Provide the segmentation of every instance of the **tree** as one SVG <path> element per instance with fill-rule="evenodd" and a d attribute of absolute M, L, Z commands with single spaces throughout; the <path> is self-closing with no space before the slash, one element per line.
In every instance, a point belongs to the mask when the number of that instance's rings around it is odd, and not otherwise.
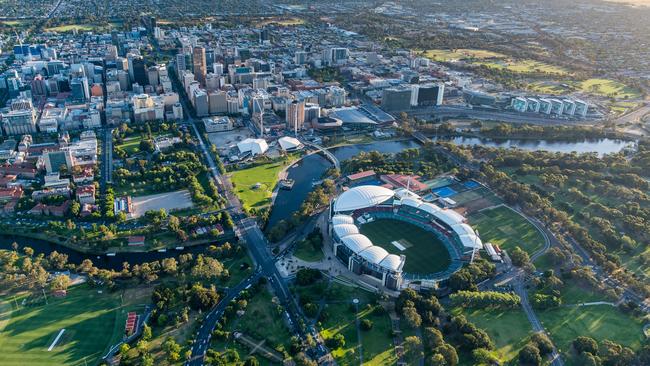
<path fill-rule="evenodd" d="M 472 351 L 472 355 L 476 365 L 486 366 L 489 365 L 496 365 L 501 364 L 501 361 L 497 355 L 492 351 L 483 348 L 479 348 Z"/>
<path fill-rule="evenodd" d="M 254 356 L 250 356 L 245 360 L 244 365 L 245 366 L 259 366 L 260 364 L 258 360 Z"/>
<path fill-rule="evenodd" d="M 442 333 L 437 329 L 433 327 L 426 327 L 423 331 L 423 336 L 424 342 L 427 348 L 432 349 L 440 346 L 444 343 L 444 339 Z"/>
<path fill-rule="evenodd" d="M 74 200 L 71 204 L 70 208 L 70 212 L 72 216 L 78 216 L 80 212 L 80 206 L 79 202 L 75 201 Z"/>
<path fill-rule="evenodd" d="M 598 354 L 598 344 L 593 338 L 586 336 L 578 336 L 572 343 L 575 350 L 579 353 L 588 352 L 592 354 Z"/>
<path fill-rule="evenodd" d="M 542 333 L 534 333 L 531 338 L 531 340 L 538 348 L 542 356 L 545 356 L 553 352 L 553 344 L 546 334 Z"/>
<path fill-rule="evenodd" d="M 518 246 L 514 248 L 510 254 L 510 257 L 512 261 L 513 265 L 517 266 L 518 267 L 523 267 L 529 264 L 530 260 L 528 254 L 524 251 Z"/>
<path fill-rule="evenodd" d="M 152 339 L 152 331 L 151 327 L 146 324 L 143 325 L 142 340 L 148 341 Z"/>
<path fill-rule="evenodd" d="M 415 307 L 410 306 L 408 307 L 404 307 L 403 311 L 403 315 L 406 320 L 407 324 L 412 328 L 419 328 L 422 322 L 421 317 L 417 311 Z"/>
<path fill-rule="evenodd" d="M 413 364 L 423 356 L 422 349 L 422 343 L 419 337 L 415 336 L 409 336 L 404 339 L 403 345 L 405 357 Z"/>
<path fill-rule="evenodd" d="M 520 365 L 531 366 L 538 366 L 542 364 L 542 358 L 539 350 L 533 343 L 528 343 L 519 351 L 518 358 Z"/>
<path fill-rule="evenodd" d="M 162 346 L 167 355 L 167 360 L 171 363 L 176 362 L 181 359 L 180 358 L 181 347 L 173 338 L 169 337 L 165 341 Z"/>
<path fill-rule="evenodd" d="M 367 331 L 371 330 L 373 326 L 373 322 L 371 320 L 367 319 L 362 319 L 360 323 L 360 327 L 362 330 Z"/>
<path fill-rule="evenodd" d="M 454 347 L 447 343 L 445 343 L 440 346 L 434 349 L 433 353 L 441 354 L 444 358 L 447 366 L 456 366 L 459 361 L 458 355 Z"/>
<path fill-rule="evenodd" d="M 345 338 L 342 333 L 338 333 L 332 337 L 327 339 L 325 343 L 328 348 L 333 349 L 337 349 L 341 348 L 345 346 Z"/>
<path fill-rule="evenodd" d="M 50 289 L 54 291 L 61 290 L 66 290 L 69 286 L 71 281 L 68 275 L 58 275 L 51 280 L 50 285 Z"/>

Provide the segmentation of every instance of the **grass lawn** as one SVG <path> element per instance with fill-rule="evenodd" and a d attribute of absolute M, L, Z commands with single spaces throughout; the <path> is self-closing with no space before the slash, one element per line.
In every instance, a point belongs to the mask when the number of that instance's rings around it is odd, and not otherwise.
<path fill-rule="evenodd" d="M 606 305 L 596 305 L 598 306 L 575 307 L 563 307 L 542 311 L 537 311 L 537 315 L 559 349 L 564 352 L 568 351 L 572 340 L 581 335 L 587 335 L 599 341 L 607 339 L 638 350 L 642 343 L 644 337 L 642 331 L 642 321 L 629 316 L 614 307 Z"/>
<path fill-rule="evenodd" d="M 502 54 L 486 50 L 472 49 L 458 49 L 452 50 L 434 49 L 424 51 L 424 56 L 438 62 L 449 62 L 455 60 L 480 59 L 499 58 L 503 58 L 506 57 Z"/>
<path fill-rule="evenodd" d="M 452 310 L 453 315 L 463 314 L 478 327 L 484 329 L 495 343 L 496 349 L 500 358 L 504 361 L 509 361 L 517 357 L 518 352 L 526 343 L 529 337 L 532 333 L 532 328 L 525 314 L 521 308 L 505 310 L 495 309 L 470 309 L 456 308 Z"/>
<path fill-rule="evenodd" d="M 618 99 L 637 99 L 641 97 L 641 95 L 639 91 L 614 80 L 593 78 L 594 79 L 588 79 L 578 83 L 577 88 L 583 92 L 602 96 L 611 97 Z"/>
<path fill-rule="evenodd" d="M 272 295 L 266 290 L 262 290 L 249 300 L 245 313 L 238 321 L 235 329 L 240 331 L 251 337 L 259 341 L 266 339 L 266 345 L 276 349 L 279 347 L 287 349 L 292 335 L 287 328 L 284 321 L 284 317 L 278 314 L 275 307 L 272 302 Z"/>
<path fill-rule="evenodd" d="M 448 252 L 443 243 L 432 233 L 412 224 L 402 221 L 386 219 L 379 219 L 372 222 L 366 223 L 360 227 L 360 232 L 365 235 L 376 245 L 386 249 L 389 253 L 406 255 L 406 261 L 404 267 L 404 272 L 426 274 L 445 270 L 450 264 L 451 260 Z M 394 241 L 401 241 L 402 245 L 408 246 L 403 252 L 391 243 Z"/>
<path fill-rule="evenodd" d="M 540 232 L 527 220 L 511 209 L 505 206 L 500 206 L 495 208 L 475 213 L 469 216 L 469 221 L 472 226 L 479 231 L 479 235 L 483 242 L 489 242 L 499 245 L 502 249 L 511 250 L 519 246 L 530 255 L 544 247 L 544 239 Z"/>
<path fill-rule="evenodd" d="M 331 351 L 338 364 L 343 365 L 351 365 L 359 363 L 358 346 L 358 340 L 356 326 L 356 321 L 355 312 L 351 310 L 350 303 L 335 303 L 331 304 L 327 304 L 324 310 L 328 315 L 327 319 L 322 325 L 320 334 L 325 340 L 333 337 L 337 334 L 342 334 L 345 339 L 345 345 L 341 348 Z"/>
<path fill-rule="evenodd" d="M 294 159 L 284 159 L 286 160 L 260 165 L 255 167 L 238 170 L 231 173 L 231 179 L 237 195 L 240 199 L 246 209 L 255 208 L 260 208 L 270 204 L 273 191 L 278 181 L 278 174 L 291 163 Z M 255 186 L 259 183 L 259 187 Z"/>
<path fill-rule="evenodd" d="M 315 249 L 309 242 L 305 240 L 300 240 L 302 241 L 298 242 L 294 251 L 293 255 L 297 258 L 307 262 L 317 262 L 323 259 L 324 255 L 322 249 Z"/>
<path fill-rule="evenodd" d="M 393 338 L 391 334 L 391 324 L 389 316 L 383 311 L 379 305 L 375 305 L 369 308 L 361 307 L 358 314 L 361 319 L 368 319 L 373 322 L 373 326 L 371 330 L 367 331 L 361 331 L 361 340 L 363 355 L 364 365 L 381 366 L 394 365 L 397 360 L 393 345 Z"/>
<path fill-rule="evenodd" d="M 143 138 L 142 136 L 133 136 L 135 137 L 130 137 L 124 140 L 123 143 L 116 146 L 114 147 L 123 149 L 129 156 L 131 156 L 139 152 L 140 152 L 139 147 L 139 145 Z"/>
<path fill-rule="evenodd" d="M 519 73 L 543 73 L 552 74 L 558 76 L 565 76 L 570 74 L 569 71 L 561 67 L 548 64 L 533 60 L 501 60 L 503 61 L 490 62 L 475 62 L 474 65 L 482 65 L 489 68 L 502 69 L 506 69 L 512 72 Z"/>
<path fill-rule="evenodd" d="M 126 317 L 126 309 L 120 309 L 120 293 L 100 293 L 84 284 L 69 288 L 67 297 L 59 298 L 48 296 L 48 304 L 22 306 L 21 302 L 24 297 L 6 298 L 0 304 L 0 352 L 3 366 L 64 365 L 76 365 L 95 364 L 111 344 L 115 343 L 121 338 Z M 54 348 L 50 352 L 48 349 L 62 329 L 65 331 Z"/>
<path fill-rule="evenodd" d="M 54 27 L 46 28 L 45 31 L 48 32 L 57 32 L 61 33 L 66 32 L 71 32 L 76 29 L 78 31 L 82 32 L 91 31 L 97 28 L 96 27 L 96 26 L 88 24 L 72 24 L 68 25 L 63 25 Z"/>
<path fill-rule="evenodd" d="M 224 286 L 233 286 L 241 282 L 245 278 L 251 274 L 253 270 L 253 266 L 249 256 L 244 254 L 240 258 L 228 259 L 221 261 L 224 267 L 224 268 L 228 270 L 230 276 L 226 281 L 221 284 Z"/>

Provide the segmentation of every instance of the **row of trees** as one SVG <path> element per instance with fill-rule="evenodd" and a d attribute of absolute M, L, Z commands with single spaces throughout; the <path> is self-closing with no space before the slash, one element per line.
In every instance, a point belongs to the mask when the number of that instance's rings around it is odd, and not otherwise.
<path fill-rule="evenodd" d="M 514 308 L 520 306 L 521 300 L 519 296 L 513 293 L 506 293 L 491 291 L 460 291 L 450 295 L 451 302 L 456 306 L 471 308 Z"/>

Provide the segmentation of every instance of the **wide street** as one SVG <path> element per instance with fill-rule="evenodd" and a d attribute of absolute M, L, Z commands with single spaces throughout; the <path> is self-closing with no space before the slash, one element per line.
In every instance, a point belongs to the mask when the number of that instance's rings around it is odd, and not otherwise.
<path fill-rule="evenodd" d="M 247 217 L 242 208 L 241 203 L 238 198 L 232 191 L 232 185 L 227 176 L 221 175 L 196 125 L 196 120 L 190 116 L 190 110 L 185 98 L 180 98 L 183 106 L 187 124 L 191 125 L 208 164 L 211 174 L 227 201 L 227 206 L 234 222 L 238 236 L 246 245 L 257 267 L 257 275 L 266 277 L 280 303 L 285 309 L 288 315 L 291 331 L 299 334 L 302 339 L 305 335 L 300 324 L 306 324 L 303 315 L 288 286 L 275 265 L 276 259 L 269 250 L 268 241 L 259 227 L 255 219 Z M 203 360 L 211 334 L 223 312 L 223 308 L 242 290 L 247 287 L 240 284 L 228 292 L 229 296 L 223 298 L 209 315 L 210 319 L 206 319 L 197 335 L 192 351 L 191 361 L 188 365 L 198 366 L 203 364 Z"/>

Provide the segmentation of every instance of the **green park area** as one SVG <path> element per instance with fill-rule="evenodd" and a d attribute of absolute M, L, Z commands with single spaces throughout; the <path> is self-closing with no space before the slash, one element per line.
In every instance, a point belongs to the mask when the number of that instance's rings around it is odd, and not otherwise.
<path fill-rule="evenodd" d="M 624 313 L 616 307 L 609 305 L 594 305 L 592 306 L 575 306 L 561 307 L 537 312 L 538 317 L 556 345 L 561 352 L 568 352 L 572 341 L 577 337 L 583 335 L 588 335 L 597 341 L 610 340 L 636 350 L 640 348 L 644 338 L 642 321 Z"/>
<path fill-rule="evenodd" d="M 502 54 L 486 50 L 474 49 L 456 49 L 452 50 L 438 49 L 431 49 L 423 52 L 423 56 L 438 62 L 449 62 L 457 60 L 479 60 L 495 58 L 501 58 L 506 57 Z"/>
<path fill-rule="evenodd" d="M 295 155 L 281 160 L 258 165 L 253 167 L 236 170 L 231 173 L 231 180 L 233 184 L 235 192 L 246 209 L 256 208 L 257 209 L 267 206 L 271 203 L 272 194 L 278 181 L 280 172 L 281 172 L 296 159 Z"/>
<path fill-rule="evenodd" d="M 455 315 L 462 314 L 479 328 L 484 329 L 495 343 L 495 349 L 500 360 L 507 362 L 515 360 L 520 349 L 525 346 L 532 332 L 531 326 L 525 314 L 521 308 L 518 307 L 514 309 L 468 309 L 456 308 L 451 311 Z"/>
<path fill-rule="evenodd" d="M 244 312 L 241 316 L 231 315 L 233 316 L 225 315 L 226 323 L 222 329 L 228 332 L 239 332 L 255 342 L 262 342 L 264 347 L 277 351 L 279 355 L 284 355 L 289 348 L 292 335 L 286 325 L 285 320 L 280 308 L 274 304 L 272 295 L 264 287 L 251 293 L 252 297 L 247 300 L 247 305 Z M 235 350 L 243 360 L 252 351 L 246 346 L 237 341 L 231 336 L 226 339 L 219 337 L 214 339 L 212 349 L 218 352 L 222 352 L 230 350 Z M 272 364 L 271 362 L 260 354 L 255 354 L 255 356 L 262 365 Z"/>
<path fill-rule="evenodd" d="M 110 346 L 121 339 L 128 309 L 134 312 L 136 308 L 132 305 L 121 305 L 121 297 L 119 292 L 111 293 L 98 291 L 86 285 L 80 285 L 68 289 L 66 296 L 58 297 L 47 294 L 47 301 L 39 291 L 31 296 L 25 295 L 4 298 L 0 305 L 0 352 L 3 356 L 2 365 L 7 366 L 72 365 L 84 366 L 96 364 Z M 125 295 L 124 301 L 130 302 Z"/>
<path fill-rule="evenodd" d="M 409 223 L 397 220 L 385 219 L 380 219 L 361 225 L 360 232 L 365 235 L 376 245 L 386 249 L 389 253 L 406 256 L 406 261 L 404 267 L 404 271 L 411 273 L 428 274 L 443 271 L 449 267 L 451 259 L 445 246 L 437 236 L 431 232 Z"/>
<path fill-rule="evenodd" d="M 43 31 L 49 32 L 53 32 L 62 33 L 76 31 L 82 32 L 91 31 L 95 30 L 97 27 L 93 25 L 89 24 L 70 24 L 68 25 L 63 25 L 52 27 L 47 28 Z"/>
<path fill-rule="evenodd" d="M 544 238 L 537 228 L 531 223 L 515 211 L 506 206 L 498 206 L 498 207 L 477 212 L 469 216 L 469 221 L 472 227 L 477 230 L 483 242 L 488 242 L 498 245 L 502 249 L 511 250 L 518 246 L 531 255 L 544 247 Z"/>
<path fill-rule="evenodd" d="M 308 262 L 317 262 L 323 259 L 324 255 L 322 248 L 322 239 L 320 244 L 314 244 L 311 240 L 305 239 L 298 242 L 295 249 L 293 253 L 294 256 L 299 259 Z"/>
<path fill-rule="evenodd" d="M 578 90 L 586 93 L 618 99 L 637 99 L 641 97 L 639 90 L 626 86 L 626 85 L 614 80 L 592 78 L 594 79 L 588 79 L 578 83 L 576 86 Z"/>
<path fill-rule="evenodd" d="M 502 60 L 474 62 L 473 65 L 479 66 L 480 65 L 496 69 L 505 69 L 514 73 L 527 74 L 540 74 L 538 73 L 550 74 L 556 76 L 566 76 L 570 74 L 569 71 L 561 67 L 533 60 L 526 59 L 522 60 L 515 60 L 505 59 Z"/>
<path fill-rule="evenodd" d="M 396 360 L 391 332 L 391 322 L 387 313 L 380 305 L 376 304 L 374 296 L 365 290 L 336 283 L 333 283 L 326 293 L 326 304 L 321 314 L 321 335 L 326 341 L 340 335 L 344 336 L 345 344 L 341 347 L 332 350 L 332 354 L 339 365 L 349 365 L 358 364 L 362 358 L 363 365 L 380 366 L 395 364 Z M 367 319 L 372 325 L 370 329 L 357 329 L 357 317 L 360 323 Z M 356 298 L 360 301 L 356 307 L 351 301 Z"/>

